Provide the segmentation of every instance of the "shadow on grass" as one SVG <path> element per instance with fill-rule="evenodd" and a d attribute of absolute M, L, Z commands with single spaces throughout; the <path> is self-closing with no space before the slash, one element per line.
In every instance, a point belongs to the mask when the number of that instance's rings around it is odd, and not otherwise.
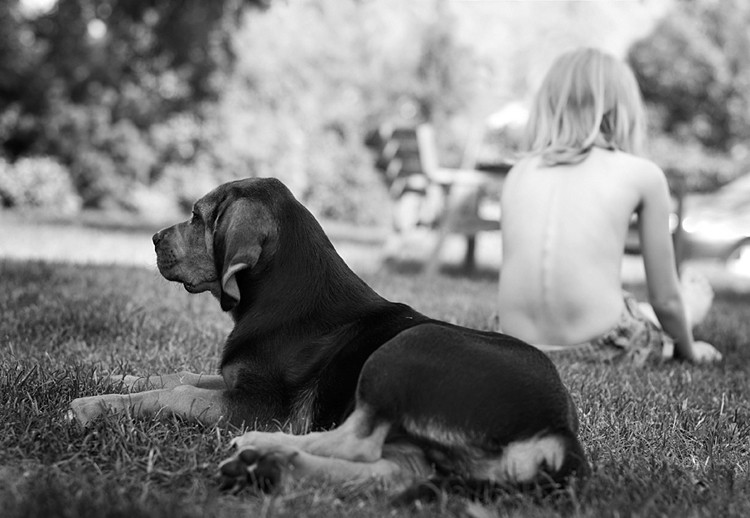
<path fill-rule="evenodd" d="M 499 269 L 490 267 L 483 266 L 468 268 L 462 265 L 450 264 L 444 264 L 440 266 L 438 274 L 450 278 L 459 280 L 464 279 L 475 281 L 480 280 L 491 282 L 497 282 L 499 274 Z M 415 259 L 400 259 L 399 258 L 386 258 L 383 262 L 383 268 L 398 275 L 411 276 L 418 276 L 424 274 L 425 262 Z"/>

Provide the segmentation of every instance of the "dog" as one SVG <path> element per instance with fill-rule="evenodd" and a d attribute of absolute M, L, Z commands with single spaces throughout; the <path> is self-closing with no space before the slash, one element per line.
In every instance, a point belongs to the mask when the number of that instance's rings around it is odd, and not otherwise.
<path fill-rule="evenodd" d="M 268 489 L 292 478 L 323 476 L 334 482 L 366 484 L 376 480 L 395 494 L 418 493 L 426 488 L 559 487 L 585 479 L 590 469 L 578 436 L 577 411 L 552 362 L 540 350 L 508 335 L 471 329 L 432 319 L 401 303 L 390 302 L 376 293 L 345 264 L 314 217 L 279 180 L 271 178 L 251 178 L 223 184 L 196 202 L 190 219 L 153 235 L 159 272 L 168 280 L 182 283 L 189 293 L 211 292 L 235 322 L 224 346 L 218 376 L 181 373 L 149 378 L 122 376 L 116 379 L 132 392 L 75 399 L 69 414 L 83 425 L 105 412 L 134 412 L 141 415 L 170 414 L 209 423 L 229 422 L 256 429 L 234 438 L 235 453 L 219 465 L 224 486 L 239 488 L 251 483 Z M 285 424 L 290 433 L 257 431 L 275 423 Z"/>

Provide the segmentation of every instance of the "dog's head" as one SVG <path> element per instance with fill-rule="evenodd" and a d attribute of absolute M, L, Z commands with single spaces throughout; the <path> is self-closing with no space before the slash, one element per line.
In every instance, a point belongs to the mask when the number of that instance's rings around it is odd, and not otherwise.
<path fill-rule="evenodd" d="M 160 231 L 153 236 L 159 271 L 166 279 L 182 283 L 187 291 L 194 293 L 209 291 L 220 300 L 223 311 L 228 311 L 234 308 L 240 300 L 240 290 L 236 276 L 270 260 L 278 243 L 279 223 L 276 214 L 285 200 L 293 200 L 292 195 L 282 183 L 275 179 L 266 178 L 262 179 L 245 179 L 221 185 L 194 203 L 191 219 Z"/>

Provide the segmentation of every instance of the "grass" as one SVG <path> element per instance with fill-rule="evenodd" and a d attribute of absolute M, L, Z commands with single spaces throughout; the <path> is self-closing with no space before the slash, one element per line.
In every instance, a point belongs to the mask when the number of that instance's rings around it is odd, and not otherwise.
<path fill-rule="evenodd" d="M 62 418 L 70 399 L 113 390 L 101 376 L 108 372 L 143 374 L 184 370 L 214 372 L 222 342 L 232 324 L 209 295 L 192 296 L 145 268 L 0 260 L 0 508 L 6 518 L 29 516 L 129 516 L 183 517 L 202 516 L 438 516 L 750 516 L 750 381 L 749 376 L 750 296 L 721 292 L 697 336 L 717 344 L 727 360 L 718 366 L 699 367 L 678 363 L 648 366 L 643 369 L 561 361 L 559 368 L 578 405 L 582 424 L 582 440 L 595 469 L 589 485 L 567 505 L 511 495 L 482 508 L 454 498 L 415 510 L 391 509 L 383 495 L 374 490 L 357 497 L 323 482 L 299 483 L 274 496 L 222 494 L 214 478 L 216 465 L 227 455 L 227 445 L 235 430 L 184 422 L 178 419 L 134 419 L 128 416 L 109 416 L 84 430 Z M 444 276 L 428 284 L 417 276 L 388 270 L 367 275 L 366 280 L 387 298 L 407 302 L 427 314 L 477 328 L 490 327 L 497 285 L 480 276 L 472 279 Z"/>

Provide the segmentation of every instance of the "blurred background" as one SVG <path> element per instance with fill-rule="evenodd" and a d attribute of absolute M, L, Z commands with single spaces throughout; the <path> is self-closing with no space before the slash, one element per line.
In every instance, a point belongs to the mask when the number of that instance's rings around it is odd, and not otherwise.
<path fill-rule="evenodd" d="M 635 71 L 649 108 L 649 156 L 665 169 L 674 192 L 696 195 L 711 193 L 750 171 L 750 3 L 742 0 L 523 1 L 483 0 L 2 0 L 0 9 L 0 218 L 15 223 L 0 225 L 0 254 L 11 255 L 26 242 L 9 236 L 31 220 L 156 222 L 173 220 L 212 187 L 228 180 L 250 176 L 276 176 L 284 182 L 322 220 L 372 227 L 388 227 L 394 198 L 372 139 L 384 125 L 432 125 L 441 166 L 452 167 L 508 161 L 508 127 L 523 122 L 524 110 L 552 60 L 562 52 L 583 45 L 600 47 L 625 59 Z M 747 182 L 731 212 L 707 223 L 694 215 L 692 226 L 712 235 L 731 233 L 731 250 L 722 250 L 721 261 L 750 262 L 750 187 Z M 708 211 L 727 206 L 728 201 L 718 201 Z"/>

